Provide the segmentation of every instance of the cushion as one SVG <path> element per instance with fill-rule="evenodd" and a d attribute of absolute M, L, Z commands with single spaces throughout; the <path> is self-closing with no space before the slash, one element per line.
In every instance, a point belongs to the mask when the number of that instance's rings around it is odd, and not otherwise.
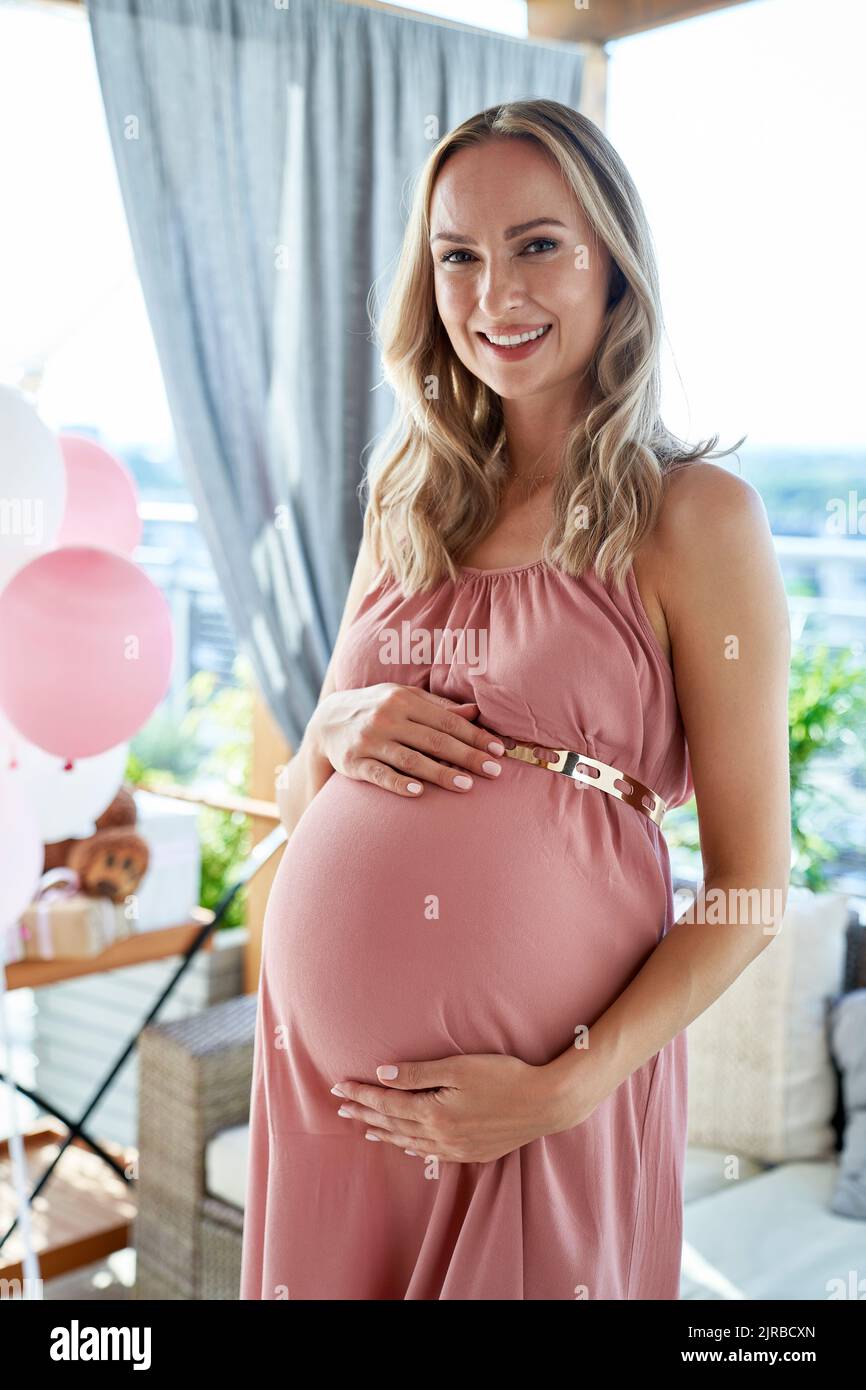
<path fill-rule="evenodd" d="M 687 1203 L 720 1191 L 734 1190 L 736 1183 L 765 1171 L 764 1166 L 747 1157 L 731 1155 L 729 1151 L 708 1149 L 690 1145 L 686 1149 L 683 1191 L 683 1202 Z"/>
<path fill-rule="evenodd" d="M 830 1212 L 830 1202 L 838 1176 L 838 1159 L 783 1164 L 735 1185 L 736 1190 L 716 1193 L 686 1205 L 684 1215 L 684 1243 L 680 1296 L 684 1299 L 817 1300 L 860 1298 L 855 1281 L 862 1277 L 864 1241 L 863 1225 Z"/>
<path fill-rule="evenodd" d="M 242 1124 L 222 1130 L 208 1143 L 205 1153 L 205 1186 L 208 1194 L 243 1210 L 246 1198 L 246 1177 L 249 1143 L 249 1124 Z"/>
<path fill-rule="evenodd" d="M 835 1004 L 830 1019 L 831 1045 L 841 1072 L 845 1117 L 845 1126 L 839 1176 L 832 1202 L 832 1210 L 841 1215 L 866 1221 L 866 988 L 841 997 Z"/>
<path fill-rule="evenodd" d="M 764 950 L 705 1012 L 688 1027 L 689 1144 L 748 1156 L 763 1164 L 831 1156 L 837 1142 L 832 1123 L 839 1089 L 829 1046 L 829 1006 L 841 988 L 846 949 L 847 899 L 843 893 L 814 894 L 803 888 L 791 887 L 781 928 Z M 712 930 L 712 925 L 696 925 L 695 930 Z"/>

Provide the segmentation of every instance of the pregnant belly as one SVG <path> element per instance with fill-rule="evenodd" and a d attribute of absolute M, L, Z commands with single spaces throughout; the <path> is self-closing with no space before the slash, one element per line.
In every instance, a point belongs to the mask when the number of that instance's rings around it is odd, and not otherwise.
<path fill-rule="evenodd" d="M 663 874 L 643 828 L 624 819 L 639 814 L 592 789 L 583 792 L 564 778 L 509 761 L 495 783 L 478 779 L 472 792 L 461 796 L 429 785 L 415 802 L 335 773 L 313 800 L 292 835 L 274 880 L 265 922 L 263 970 L 269 1026 L 286 1030 L 291 1050 L 325 1076 L 375 1080 L 375 1067 L 386 1060 L 427 1060 L 458 1053 L 503 1052 L 540 1065 L 565 1050 L 581 1024 L 591 1024 L 618 995 L 653 949 L 663 928 L 666 898 Z M 612 855 L 611 815 L 618 849 Z"/>

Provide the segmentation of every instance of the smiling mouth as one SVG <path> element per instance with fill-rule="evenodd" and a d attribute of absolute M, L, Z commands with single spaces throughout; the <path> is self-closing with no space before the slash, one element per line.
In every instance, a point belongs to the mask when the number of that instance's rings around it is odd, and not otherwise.
<path fill-rule="evenodd" d="M 524 346 L 528 343 L 536 341 L 547 335 L 551 328 L 552 324 L 544 324 L 532 329 L 517 333 L 490 334 L 483 331 L 477 335 L 492 346 L 508 350 Z"/>

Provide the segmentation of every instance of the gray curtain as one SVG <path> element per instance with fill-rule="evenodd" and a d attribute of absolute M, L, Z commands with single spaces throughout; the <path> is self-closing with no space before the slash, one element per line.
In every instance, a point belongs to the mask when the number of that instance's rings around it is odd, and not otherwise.
<path fill-rule="evenodd" d="M 576 51 L 450 27 L 333 0 L 89 0 L 88 8 L 107 121 L 135 255 L 185 471 L 237 638 L 283 733 L 295 745 L 312 711 L 334 642 L 361 533 L 360 481 L 365 453 L 390 418 L 392 405 L 370 337 L 366 300 L 374 280 L 384 292 L 402 232 L 407 184 L 439 135 L 480 109 L 507 99 L 542 95 L 578 106 L 582 65 Z"/>

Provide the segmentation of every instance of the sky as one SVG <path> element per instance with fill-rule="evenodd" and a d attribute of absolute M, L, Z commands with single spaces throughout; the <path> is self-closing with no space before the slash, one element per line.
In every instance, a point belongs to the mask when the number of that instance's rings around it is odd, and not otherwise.
<path fill-rule="evenodd" d="M 6 195 L 0 230 L 0 382 L 17 382 L 22 365 L 48 360 L 39 410 L 51 427 L 94 421 L 114 441 L 150 441 L 157 452 L 171 450 L 173 434 L 155 350 L 134 264 L 106 126 L 88 24 L 61 5 L 11 5 L 0 9 L 0 183 Z"/>
<path fill-rule="evenodd" d="M 711 15 L 669 26 L 610 45 L 608 133 L 632 173 L 649 216 L 659 259 L 666 327 L 664 414 L 668 426 L 691 440 L 719 432 L 725 445 L 747 434 L 749 446 L 846 449 L 866 447 L 860 402 L 864 372 L 863 333 L 866 289 L 861 250 L 866 211 L 862 168 L 866 137 L 866 84 L 862 82 L 866 2 L 850 0 L 803 0 L 754 0 Z M 16 133 L 2 142 L 0 169 L 7 210 L 0 227 L 0 381 L 17 381 L 25 364 L 47 360 L 39 409 L 53 427 L 95 420 L 109 439 L 149 443 L 156 451 L 171 451 L 172 429 L 123 216 L 86 21 L 61 7 L 0 7 L 0 130 Z M 412 8 L 519 35 L 527 28 L 523 0 L 416 0 Z"/>
<path fill-rule="evenodd" d="M 743 5 L 622 41 L 614 47 L 609 84 L 608 133 L 637 183 L 657 246 L 668 338 L 683 387 L 669 368 L 664 410 L 672 429 L 722 433 L 728 443 L 747 433 L 751 444 L 866 448 L 862 405 L 866 303 L 864 267 L 866 108 L 863 55 L 866 44 L 866 3 L 852 0 L 754 0 Z"/>

